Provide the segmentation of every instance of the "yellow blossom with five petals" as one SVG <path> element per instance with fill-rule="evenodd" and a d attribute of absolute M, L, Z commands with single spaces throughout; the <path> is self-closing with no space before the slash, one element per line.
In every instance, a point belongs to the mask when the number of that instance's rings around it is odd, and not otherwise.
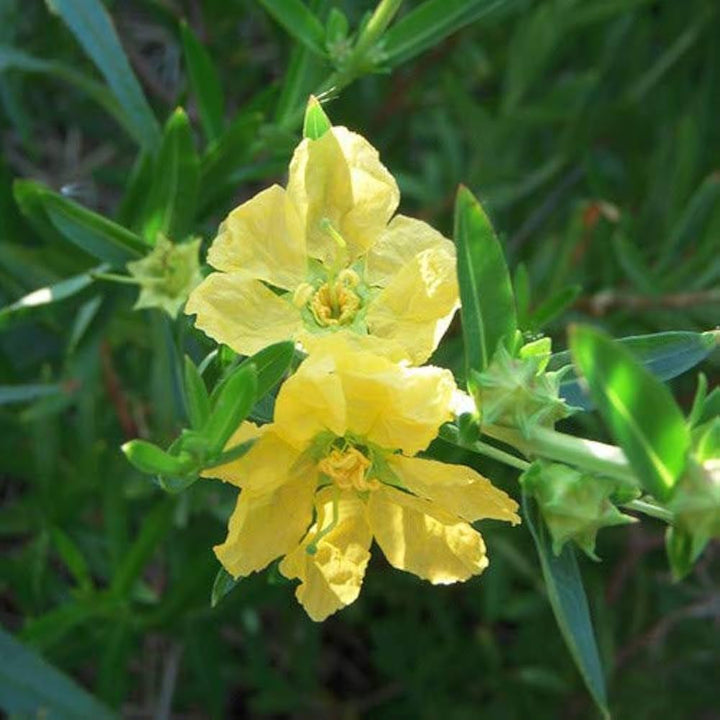
<path fill-rule="evenodd" d="M 247 356 L 270 344 L 292 338 L 300 341 L 310 352 L 319 336 L 335 333 L 354 334 L 356 343 L 397 360 L 405 359 L 419 365 L 432 354 L 458 306 L 454 244 L 424 222 L 395 213 L 400 197 L 395 180 L 381 162 L 377 151 L 363 137 L 343 127 L 333 127 L 317 139 L 303 139 L 290 162 L 288 188 L 272 185 L 232 211 L 222 224 L 208 254 L 208 263 L 215 269 L 191 295 L 185 312 L 197 315 L 196 325 L 212 338 Z"/>
<path fill-rule="evenodd" d="M 274 422 L 259 428 L 245 422 L 227 445 L 232 446 L 253 437 L 257 440 L 245 456 L 212 471 L 213 475 L 242 488 L 230 521 L 226 540 L 214 549 L 219 560 L 233 577 L 246 576 L 281 557 L 280 573 L 300 580 L 296 595 L 312 619 L 319 621 L 358 598 L 373 538 L 393 567 L 413 573 L 435 584 L 455 583 L 482 572 L 488 563 L 484 541 L 470 524 L 486 517 L 518 523 L 517 503 L 471 468 L 414 457 L 436 437 L 439 426 L 449 418 L 455 383 L 449 371 L 433 367 L 410 368 L 355 347 L 336 334 L 319 341 L 310 355 L 280 389 L 275 406 Z"/>

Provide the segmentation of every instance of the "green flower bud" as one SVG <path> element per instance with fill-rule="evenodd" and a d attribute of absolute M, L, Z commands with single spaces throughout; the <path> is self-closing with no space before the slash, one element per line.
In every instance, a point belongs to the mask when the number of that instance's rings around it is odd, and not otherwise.
<path fill-rule="evenodd" d="M 202 280 L 199 259 L 200 238 L 177 246 L 163 236 L 159 236 L 156 246 L 144 259 L 127 263 L 127 270 L 140 286 L 140 292 L 134 309 L 153 308 L 160 308 L 166 311 L 171 317 L 175 318 L 187 299 L 190 293 Z"/>
<path fill-rule="evenodd" d="M 601 528 L 635 522 L 635 518 L 622 514 L 610 499 L 618 491 L 616 481 L 582 473 L 565 465 L 537 461 L 521 476 L 521 483 L 524 489 L 535 497 L 553 541 L 553 553 L 559 555 L 565 543 L 572 539 L 591 559 L 599 560 L 595 553 L 596 534 Z"/>
<path fill-rule="evenodd" d="M 543 371 L 549 356 L 549 346 L 534 342 L 527 352 L 522 351 L 519 358 L 513 358 L 501 344 L 489 366 L 482 372 L 471 371 L 471 388 L 484 424 L 498 424 L 524 429 L 536 425 L 552 427 L 556 421 L 571 415 L 574 409 L 559 397 L 560 381 L 564 371 L 552 372 Z M 545 352 L 532 352 L 541 349 Z"/>

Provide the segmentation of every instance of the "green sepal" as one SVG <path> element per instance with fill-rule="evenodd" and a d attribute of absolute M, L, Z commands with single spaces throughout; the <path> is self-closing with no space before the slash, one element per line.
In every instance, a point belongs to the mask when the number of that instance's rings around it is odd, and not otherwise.
<path fill-rule="evenodd" d="M 676 583 L 685 578 L 691 571 L 695 562 L 702 552 L 707 544 L 708 540 L 694 537 L 689 532 L 677 527 L 669 526 L 666 531 L 665 538 L 665 548 L 673 579 Z"/>
<path fill-rule="evenodd" d="M 567 541 L 572 541 L 582 549 L 589 558 L 600 560 L 595 553 L 596 535 L 601 528 L 637 522 L 635 518 L 622 514 L 611 500 L 616 488 L 613 480 L 582 473 L 566 465 L 537 461 L 521 476 L 520 481 L 524 491 L 535 498 L 551 535 L 553 552 L 558 557 Z"/>
<path fill-rule="evenodd" d="M 331 129 L 332 123 L 322 108 L 321 104 L 315 96 L 311 95 L 308 101 L 304 118 L 303 127 L 303 136 L 308 139 L 313 140 L 317 140 L 322 137 L 325 133 Z"/>
<path fill-rule="evenodd" d="M 525 346 L 531 349 L 525 357 L 513 358 L 503 345 L 499 346 L 489 366 L 480 373 L 471 369 L 469 386 L 482 416 L 482 424 L 498 424 L 518 428 L 525 431 L 534 426 L 552 427 L 555 422 L 572 414 L 575 410 L 558 396 L 562 372 L 544 372 L 543 368 L 547 363 L 548 353 L 544 351 L 548 344 L 540 342 Z"/>
<path fill-rule="evenodd" d="M 232 591 L 239 582 L 240 578 L 234 578 L 221 566 L 218 570 L 212 588 L 210 602 L 212 608 L 216 607 L 219 602 L 230 592 Z"/>

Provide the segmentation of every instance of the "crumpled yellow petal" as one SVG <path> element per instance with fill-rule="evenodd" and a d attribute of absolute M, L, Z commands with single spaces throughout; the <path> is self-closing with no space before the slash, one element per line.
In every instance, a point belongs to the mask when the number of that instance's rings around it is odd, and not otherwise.
<path fill-rule="evenodd" d="M 431 248 L 443 251 L 451 257 L 455 257 L 455 245 L 428 224 L 420 220 L 401 215 L 396 215 L 382 233 L 367 255 L 365 265 L 365 281 L 372 286 L 386 287 L 394 276 L 423 251 Z"/>
<path fill-rule="evenodd" d="M 321 426 L 339 435 L 349 432 L 387 449 L 401 449 L 405 454 L 413 455 L 426 447 L 436 437 L 439 426 L 451 418 L 450 405 L 455 387 L 451 371 L 434 367 L 411 368 L 396 364 L 386 358 L 360 350 L 342 334 L 324 336 L 316 342 L 313 352 L 280 390 L 276 405 L 276 422 L 282 429 L 283 436 L 310 439 Z M 291 422 L 298 426 L 294 429 L 287 427 Z"/>
<path fill-rule="evenodd" d="M 389 487 L 384 487 L 370 494 L 367 511 L 370 525 L 374 536 L 390 564 L 399 569 L 408 571 L 435 584 L 449 584 L 465 580 L 482 572 L 489 563 L 481 535 L 465 522 L 439 508 L 430 502 Z"/>
<path fill-rule="evenodd" d="M 277 395 L 274 411 L 275 426 L 284 439 L 302 452 L 313 438 L 323 431 L 330 431 L 339 436 L 343 436 L 347 430 L 346 415 L 346 404 L 340 379 L 335 372 L 335 362 L 332 356 L 324 354 L 318 356 L 313 355 L 306 359 L 295 373 L 283 383 Z"/>
<path fill-rule="evenodd" d="M 304 230 L 300 216 L 283 188 L 278 185 L 273 185 L 233 210 L 221 225 L 219 231 L 208 252 L 208 263 L 218 270 L 229 272 L 242 271 L 250 277 L 262 280 L 284 289 L 293 290 L 306 279 L 307 265 Z"/>
<path fill-rule="evenodd" d="M 415 364 L 421 364 L 432 354 L 446 330 L 459 304 L 459 299 L 454 256 L 449 254 L 442 248 L 428 248 L 411 259 L 370 304 L 366 318 L 369 332 L 380 338 L 386 338 L 400 343 L 405 347 Z"/>
<path fill-rule="evenodd" d="M 330 263 L 338 250 L 337 245 L 321 226 L 321 221 L 326 217 L 347 242 L 347 251 L 351 260 L 365 252 L 379 236 L 395 211 L 399 202 L 399 190 L 393 177 L 380 161 L 377 150 L 361 136 L 343 127 L 334 127 L 317 140 L 304 139 L 296 149 L 290 164 L 287 192 L 305 220 L 308 254 Z"/>
<path fill-rule="evenodd" d="M 251 355 L 274 343 L 295 338 L 303 326 L 300 313 L 288 300 L 276 295 L 259 281 L 250 278 L 242 272 L 232 273 L 212 273 L 191 294 L 185 309 L 186 314 L 197 314 L 196 326 L 216 341 L 227 345 L 240 354 Z"/>
<path fill-rule="evenodd" d="M 288 479 L 300 453 L 278 435 L 274 423 L 256 429 L 255 436 L 257 440 L 246 454 L 226 464 L 205 470 L 202 476 L 217 478 L 255 493 L 267 493 L 272 491 Z M 226 450 L 248 439 L 252 439 L 252 428 L 247 428 L 243 433 L 243 428 L 253 423 L 244 423 L 227 444 Z M 239 439 L 244 435 L 244 439 Z"/>
<path fill-rule="evenodd" d="M 280 573 L 291 579 L 298 578 L 301 582 L 296 591 L 296 597 L 313 621 L 322 621 L 333 613 L 355 601 L 359 595 L 364 575 L 370 556 L 369 549 L 372 537 L 365 514 L 365 504 L 354 492 L 337 492 L 337 525 L 318 541 L 316 554 L 307 553 L 307 547 L 317 535 L 319 529 L 326 529 L 333 520 L 333 500 L 336 490 L 332 488 L 324 488 L 316 497 L 317 521 L 301 544 L 286 556 L 279 566 Z"/>
<path fill-rule="evenodd" d="M 286 554 L 298 544 L 312 521 L 312 501 L 317 478 L 311 474 L 289 478 L 271 492 L 259 493 L 252 490 L 242 490 L 235 509 L 229 521 L 228 534 L 225 542 L 214 548 L 218 560 L 233 577 L 246 576 L 265 567 L 276 558 Z"/>
<path fill-rule="evenodd" d="M 306 352 L 311 355 L 316 354 L 318 348 L 322 348 L 329 336 L 341 336 L 349 352 L 367 352 L 387 358 L 393 362 L 407 364 L 411 363 L 411 359 L 406 349 L 398 342 L 365 334 L 365 335 L 350 331 L 337 331 L 323 335 L 306 331 L 299 334 L 297 338 Z"/>
<path fill-rule="evenodd" d="M 449 464 L 427 459 L 405 457 L 398 454 L 388 458 L 389 464 L 408 489 L 418 496 L 428 499 L 450 513 L 470 522 L 488 518 L 511 522 L 514 525 L 521 522 L 517 514 L 518 504 L 512 498 L 474 470 L 466 466 Z"/>

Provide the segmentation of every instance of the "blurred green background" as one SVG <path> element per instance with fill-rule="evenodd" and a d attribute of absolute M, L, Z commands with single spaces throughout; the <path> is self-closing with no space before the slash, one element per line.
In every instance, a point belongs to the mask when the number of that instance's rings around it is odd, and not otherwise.
<path fill-rule="evenodd" d="M 134 436 L 169 442 L 182 415 L 169 345 L 180 336 L 197 359 L 213 348 L 183 317 L 174 325 L 157 311 L 132 312 L 135 289 L 90 281 L 63 300 L 27 313 L 0 314 L 0 615 L 6 630 L 125 718 L 532 719 L 593 718 L 596 713 L 553 621 L 528 531 L 483 524 L 492 564 L 484 575 L 458 587 L 432 587 L 373 558 L 359 601 L 321 625 L 312 623 L 293 599 L 293 587 L 273 571 L 245 580 L 213 609 L 208 600 L 218 566 L 211 547 L 223 539 L 234 490 L 204 481 L 179 496 L 168 496 L 129 466 L 118 447 Z M 716 0 L 491 0 L 405 2 L 374 60 L 324 106 L 333 121 L 366 135 L 401 184 L 403 213 L 419 216 L 450 236 L 455 188 L 463 182 L 482 200 L 503 240 L 516 281 L 528 300 L 520 310 L 523 328 L 552 335 L 556 349 L 564 349 L 567 323 L 588 320 L 619 336 L 674 329 L 709 330 L 720 323 L 720 9 Z M 192 121 L 201 166 L 198 203 L 187 230 L 209 242 L 226 212 L 272 182 L 283 182 L 308 94 L 334 84 L 331 62 L 343 62 L 342 9 L 354 31 L 373 2 L 320 0 L 307 4 L 329 31 L 317 53 L 314 25 L 277 23 L 282 2 L 131 0 L 106 4 L 129 62 L 160 125 L 181 105 Z M 67 19 L 93 3 L 0 1 L 0 307 L 98 264 L 61 235 L 14 180 L 28 178 L 136 230 L 149 184 L 166 171 L 139 150 L 160 126 L 137 113 L 150 135 L 126 133 L 92 56 L 108 37 L 86 37 Z M 581 560 L 615 717 L 720 719 L 720 547 L 714 542 L 689 578 L 673 586 L 663 550 L 663 526 L 646 519 L 640 525 L 605 530 L 599 537 L 600 565 Z M 103 717 L 62 697 L 74 690 L 38 674 L 33 654 L 10 658 L 7 636 L 1 636 L 0 701 L 35 685 L 49 714 L 21 713 L 16 717 Z M 438 441 L 435 454 L 474 465 L 516 496 L 515 472 L 466 456 Z M 461 338 L 457 321 L 435 359 L 459 372 Z M 695 380 L 688 374 L 671 385 L 685 409 L 692 401 Z M 592 414 L 566 425 L 606 440 Z M 702 365 L 711 388 L 719 384 L 718 352 Z M 400 24 L 421 10 L 432 13 L 413 26 Z"/>

